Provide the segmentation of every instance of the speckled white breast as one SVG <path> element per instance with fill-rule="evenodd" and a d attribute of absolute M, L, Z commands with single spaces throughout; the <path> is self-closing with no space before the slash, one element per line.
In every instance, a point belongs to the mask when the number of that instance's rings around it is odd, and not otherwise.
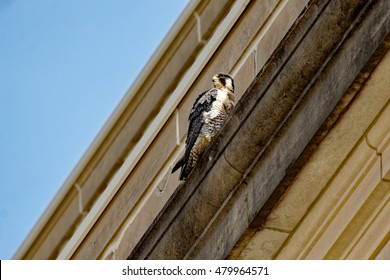
<path fill-rule="evenodd" d="M 234 95 L 227 92 L 223 90 L 218 90 L 217 94 L 216 99 L 213 103 L 211 108 L 209 112 L 204 112 L 204 120 L 205 124 L 202 128 L 201 133 L 210 141 L 221 128 L 228 115 L 229 112 L 233 109 L 234 105 Z"/>

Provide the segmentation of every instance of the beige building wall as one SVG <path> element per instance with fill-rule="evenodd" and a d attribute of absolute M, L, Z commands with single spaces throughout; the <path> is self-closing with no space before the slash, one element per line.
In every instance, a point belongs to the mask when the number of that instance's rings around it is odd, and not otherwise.
<path fill-rule="evenodd" d="M 14 257 L 18 259 L 126 259 L 171 201 L 172 196 L 179 190 L 178 173 L 170 174 L 171 167 L 183 152 L 189 111 L 196 97 L 211 86 L 211 77 L 218 72 L 229 72 L 235 77 L 237 101 L 242 97 L 275 52 L 284 38 L 294 32 L 294 27 L 312 2 L 316 5 L 317 1 L 301 0 L 192 0 L 188 5 L 100 133 Z M 389 217 L 388 187 L 389 181 L 388 120 L 389 86 L 385 77 L 389 74 L 389 59 L 387 55 L 366 83 L 343 117 L 335 125 L 306 164 L 283 198 L 267 218 L 267 222 L 258 227 L 252 226 L 246 231 L 231 253 L 229 258 L 389 258 L 389 227 L 377 228 L 380 222 Z M 372 251 L 369 256 L 358 255 L 361 246 L 369 245 L 363 252 Z M 371 235 L 378 242 L 367 242 Z M 347 246 L 346 241 L 352 237 L 354 242 Z"/>
<path fill-rule="evenodd" d="M 348 109 L 336 123 L 298 174 L 282 198 L 268 216 L 262 225 L 248 229 L 229 256 L 233 259 L 390 259 L 390 117 L 390 52 L 388 52 L 351 102 Z"/>

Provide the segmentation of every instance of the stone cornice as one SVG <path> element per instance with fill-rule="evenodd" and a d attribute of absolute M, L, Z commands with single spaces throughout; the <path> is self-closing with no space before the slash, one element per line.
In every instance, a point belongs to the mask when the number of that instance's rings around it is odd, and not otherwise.
<path fill-rule="evenodd" d="M 175 193 L 130 255 L 129 259 L 217 259 L 224 258 L 281 181 L 290 167 L 299 156 L 378 47 L 390 30 L 390 1 L 332 1 L 311 1 L 268 62 L 257 76 L 241 99 L 229 121 L 202 158 L 201 161 L 185 183 L 178 187 Z"/>

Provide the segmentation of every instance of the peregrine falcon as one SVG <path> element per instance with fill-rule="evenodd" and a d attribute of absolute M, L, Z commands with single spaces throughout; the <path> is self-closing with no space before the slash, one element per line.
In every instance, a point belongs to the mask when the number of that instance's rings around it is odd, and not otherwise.
<path fill-rule="evenodd" d="M 176 163 L 172 170 L 172 174 L 181 166 L 180 180 L 185 180 L 188 176 L 206 147 L 221 128 L 228 115 L 233 109 L 235 104 L 234 97 L 234 83 L 233 79 L 229 74 L 219 73 L 212 78 L 214 88 L 208 90 L 199 95 L 192 108 L 189 117 L 189 125 L 186 142 L 186 148 L 184 156 Z"/>

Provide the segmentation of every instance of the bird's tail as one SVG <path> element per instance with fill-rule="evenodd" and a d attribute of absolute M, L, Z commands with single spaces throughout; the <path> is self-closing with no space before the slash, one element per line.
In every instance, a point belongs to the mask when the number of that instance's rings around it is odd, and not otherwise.
<path fill-rule="evenodd" d="M 186 180 L 188 176 L 192 169 L 192 165 L 191 167 L 187 162 L 186 164 L 185 156 L 183 156 L 175 165 L 172 169 L 171 173 L 173 173 L 179 169 L 181 166 L 180 179 L 181 180 Z"/>
<path fill-rule="evenodd" d="M 179 169 L 179 168 L 183 166 L 184 162 L 184 155 L 175 165 L 172 170 L 171 173 L 173 173 Z"/>
<path fill-rule="evenodd" d="M 182 168 L 180 175 L 180 180 L 186 180 L 188 176 L 192 170 L 192 166 L 191 168 L 188 164 L 185 164 Z"/>

